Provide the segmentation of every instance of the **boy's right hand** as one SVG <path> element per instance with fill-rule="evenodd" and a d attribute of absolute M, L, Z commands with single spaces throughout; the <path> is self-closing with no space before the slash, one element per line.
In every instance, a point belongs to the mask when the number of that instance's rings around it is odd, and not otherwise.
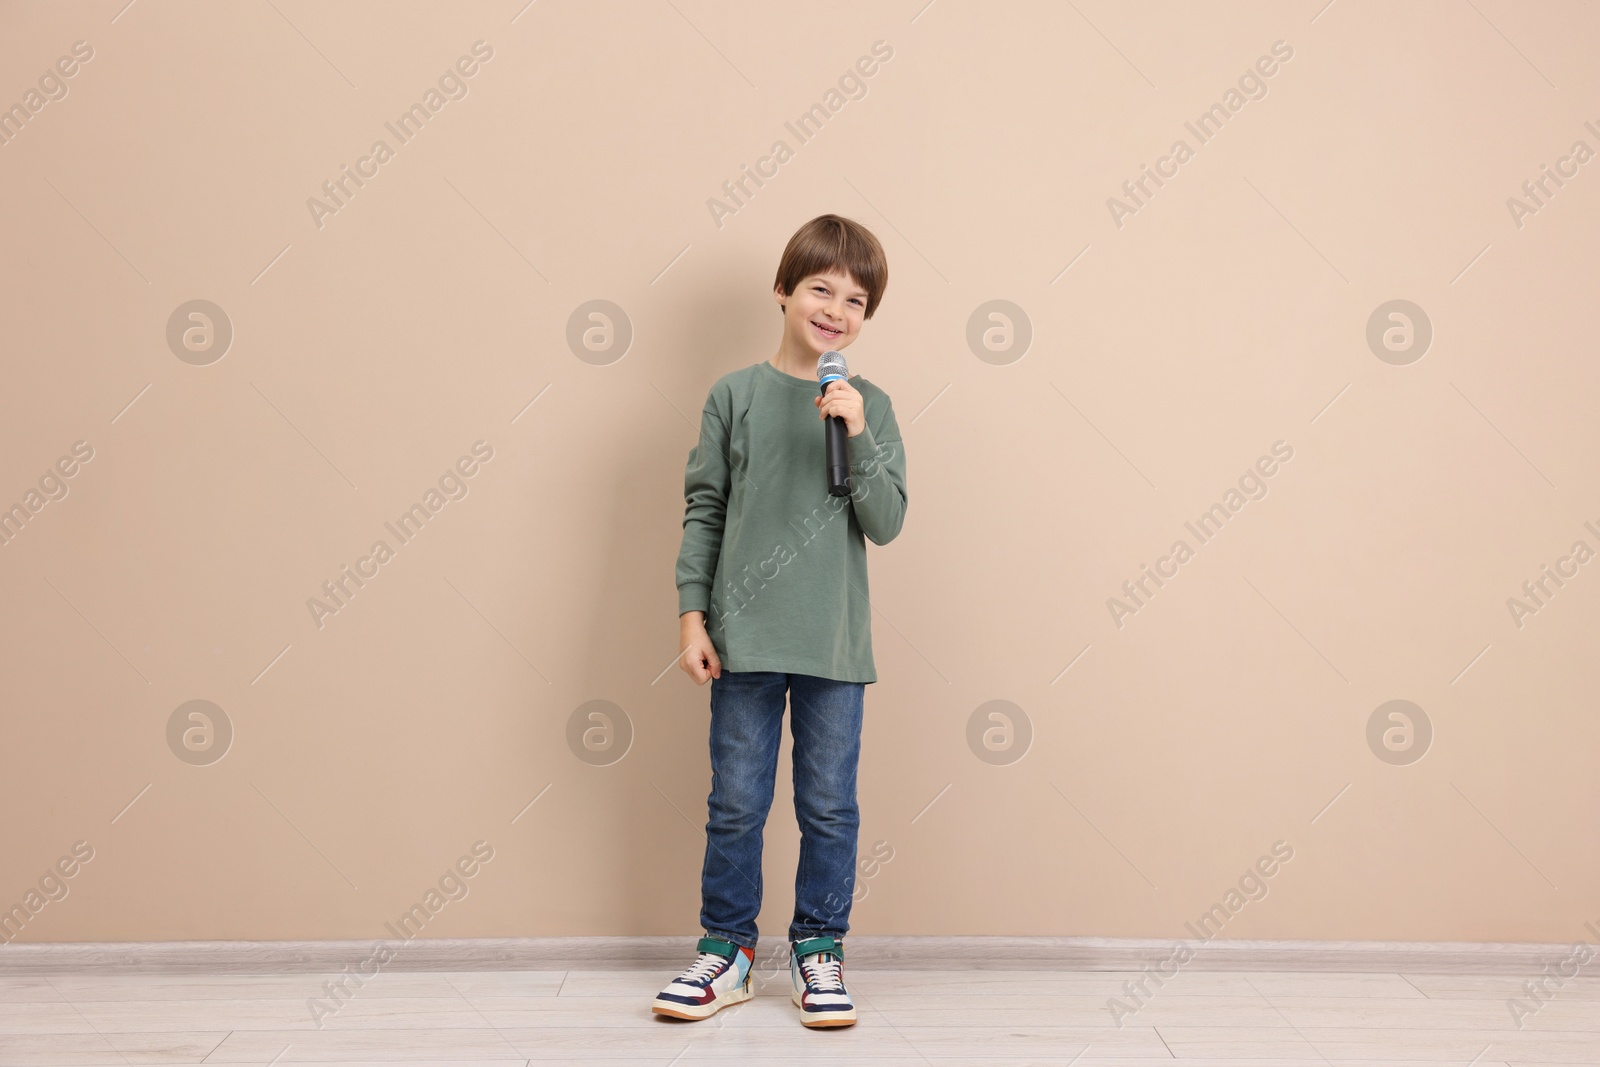
<path fill-rule="evenodd" d="M 720 659 L 704 625 L 702 611 L 684 612 L 680 622 L 680 652 L 679 665 L 699 686 L 712 678 L 720 678 L 722 668 Z"/>

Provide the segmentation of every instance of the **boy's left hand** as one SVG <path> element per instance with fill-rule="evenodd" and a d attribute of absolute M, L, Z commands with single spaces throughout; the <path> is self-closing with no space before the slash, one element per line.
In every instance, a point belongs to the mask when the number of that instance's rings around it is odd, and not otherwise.
<path fill-rule="evenodd" d="M 848 438 L 858 436 L 865 428 L 863 396 L 845 380 L 837 379 L 829 383 L 826 393 L 814 399 L 819 408 L 819 419 L 835 416 L 844 419 Z"/>

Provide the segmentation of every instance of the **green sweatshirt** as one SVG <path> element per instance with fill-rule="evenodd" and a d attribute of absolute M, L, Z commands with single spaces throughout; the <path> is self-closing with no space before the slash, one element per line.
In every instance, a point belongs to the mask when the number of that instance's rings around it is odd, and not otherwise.
<path fill-rule="evenodd" d="M 904 447 L 889 395 L 857 374 L 848 381 L 863 396 L 864 430 L 847 440 L 852 495 L 831 497 L 826 487 L 824 424 L 813 401 L 821 392 L 818 381 L 788 375 L 766 361 L 725 374 L 712 385 L 703 409 L 699 441 L 689 454 L 686 468 L 684 534 L 676 566 L 679 611 L 704 610 L 708 634 L 726 671 L 777 671 L 864 683 L 877 681 L 871 646 L 871 615 L 864 537 L 884 545 L 900 533 L 907 506 Z"/>

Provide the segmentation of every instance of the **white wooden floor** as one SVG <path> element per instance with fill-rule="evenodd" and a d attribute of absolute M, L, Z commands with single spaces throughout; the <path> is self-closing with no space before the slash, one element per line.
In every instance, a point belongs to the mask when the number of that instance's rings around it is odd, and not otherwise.
<path fill-rule="evenodd" d="M 780 1063 L 929 1065 L 986 1064 L 1149 1064 L 1175 1060 L 1219 1066 L 1324 1067 L 1331 1065 L 1600 1065 L 1600 978 L 1574 978 L 1518 1030 L 1505 1002 L 1520 992 L 1523 976 L 1183 971 L 1119 1029 L 1105 1007 L 1132 975 L 1105 971 L 983 969 L 959 972 L 847 969 L 861 1020 L 854 1028 L 816 1033 L 801 1027 L 783 975 L 753 999 L 698 1024 L 657 1019 L 649 1001 L 675 969 L 381 973 L 317 1029 L 307 1002 L 333 974 L 102 976 L 59 975 L 0 978 L 0 1065 L 329 1064 L 405 1064 L 409 1067 L 559 1063 L 741 1067 Z"/>

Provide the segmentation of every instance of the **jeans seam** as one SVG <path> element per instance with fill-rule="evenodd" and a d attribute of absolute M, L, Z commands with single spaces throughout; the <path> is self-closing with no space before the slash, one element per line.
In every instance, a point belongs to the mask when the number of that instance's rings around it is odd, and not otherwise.
<path fill-rule="evenodd" d="M 753 949 L 756 947 L 756 941 L 750 941 L 747 945 L 740 935 L 727 931 L 715 929 L 706 929 L 706 936 L 710 936 L 727 940 L 741 947 Z"/>

